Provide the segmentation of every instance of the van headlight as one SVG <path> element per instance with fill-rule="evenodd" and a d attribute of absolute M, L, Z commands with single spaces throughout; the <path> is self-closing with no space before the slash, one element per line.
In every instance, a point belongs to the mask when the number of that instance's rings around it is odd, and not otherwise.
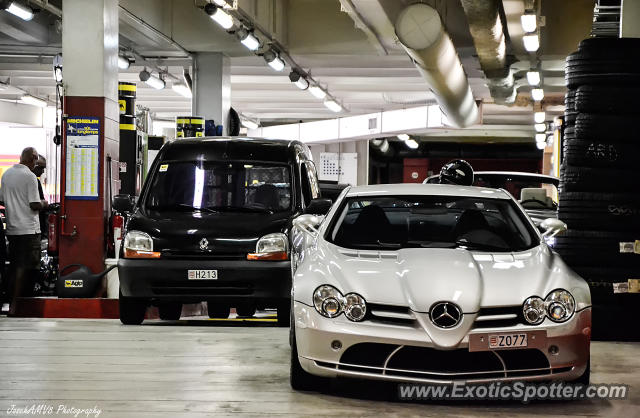
<path fill-rule="evenodd" d="M 337 289 L 329 285 L 321 285 L 314 291 L 313 298 L 314 305 L 317 311 L 322 315 L 329 318 L 334 318 L 340 315 L 343 311 L 344 297 Z"/>
<path fill-rule="evenodd" d="M 575 310 L 575 301 L 572 295 L 568 291 L 561 289 L 552 291 L 545 299 L 546 311 L 548 317 L 555 322 L 564 322 L 571 318 Z"/>
<path fill-rule="evenodd" d="M 125 258 L 160 258 L 160 252 L 153 252 L 153 241 L 149 234 L 139 231 L 133 230 L 126 233 L 124 238 L 124 242 L 123 246 Z"/>
<path fill-rule="evenodd" d="M 288 239 L 286 235 L 282 233 L 274 233 L 263 236 L 259 239 L 256 245 L 256 252 L 247 254 L 247 260 L 275 260 L 277 261 L 288 260 Z"/>

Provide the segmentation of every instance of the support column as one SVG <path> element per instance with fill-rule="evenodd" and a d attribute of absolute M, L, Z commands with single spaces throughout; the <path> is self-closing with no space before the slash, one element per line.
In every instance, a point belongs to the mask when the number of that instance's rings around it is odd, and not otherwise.
<path fill-rule="evenodd" d="M 227 135 L 228 114 L 231 105 L 230 58 L 221 53 L 211 53 L 206 52 L 194 54 L 194 64 L 193 69 L 194 77 L 193 81 L 194 85 L 192 103 L 193 115 L 200 116 L 208 120 L 214 120 L 216 125 L 223 125 L 223 135 Z"/>
<path fill-rule="evenodd" d="M 89 120 L 96 119 L 99 125 L 97 160 L 97 196 L 85 197 L 72 196 L 66 189 L 67 177 L 79 175 L 68 172 L 73 163 L 67 160 L 66 155 L 68 140 L 66 133 L 67 125 L 71 125 L 70 120 L 65 124 L 62 147 L 61 167 L 61 214 L 67 216 L 61 224 L 59 251 L 60 268 L 76 263 L 87 265 L 95 273 L 103 270 L 106 251 L 106 221 L 110 210 L 109 183 L 117 185 L 118 168 L 119 114 L 117 101 L 118 9 L 118 0 L 63 0 L 63 31 L 62 38 L 63 60 L 63 80 L 65 87 L 64 112 L 68 117 Z M 78 169 L 91 171 L 94 167 L 90 157 L 86 157 Z M 111 160 L 111 171 L 107 166 L 107 160 Z"/>
<path fill-rule="evenodd" d="M 622 0 L 621 7 L 620 37 L 627 38 L 640 38 L 640 25 L 637 23 L 640 22 L 640 2 L 636 0 Z"/>

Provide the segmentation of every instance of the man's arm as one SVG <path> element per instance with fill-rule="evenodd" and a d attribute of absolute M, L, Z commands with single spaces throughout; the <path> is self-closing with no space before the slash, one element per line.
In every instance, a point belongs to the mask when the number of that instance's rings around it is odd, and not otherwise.
<path fill-rule="evenodd" d="M 48 205 L 46 200 L 40 198 L 38 187 L 38 179 L 33 174 L 33 178 L 28 191 L 29 205 L 32 211 L 41 211 L 47 208 Z"/>

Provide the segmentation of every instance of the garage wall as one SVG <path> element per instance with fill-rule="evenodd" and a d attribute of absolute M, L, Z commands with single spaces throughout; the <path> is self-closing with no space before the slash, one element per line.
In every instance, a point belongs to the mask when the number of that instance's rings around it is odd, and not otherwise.
<path fill-rule="evenodd" d="M 315 163 L 318 164 L 320 160 L 320 155 L 322 152 L 343 153 L 357 153 L 357 185 L 368 185 L 369 159 L 369 147 L 368 140 L 361 140 L 359 141 L 351 141 L 336 143 L 309 145 Z"/>

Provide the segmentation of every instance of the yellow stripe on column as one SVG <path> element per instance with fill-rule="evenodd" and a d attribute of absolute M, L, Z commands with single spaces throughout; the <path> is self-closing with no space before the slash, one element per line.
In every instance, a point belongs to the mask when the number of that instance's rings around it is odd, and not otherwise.
<path fill-rule="evenodd" d="M 136 130 L 136 125 L 132 124 L 120 124 L 120 130 Z"/>

